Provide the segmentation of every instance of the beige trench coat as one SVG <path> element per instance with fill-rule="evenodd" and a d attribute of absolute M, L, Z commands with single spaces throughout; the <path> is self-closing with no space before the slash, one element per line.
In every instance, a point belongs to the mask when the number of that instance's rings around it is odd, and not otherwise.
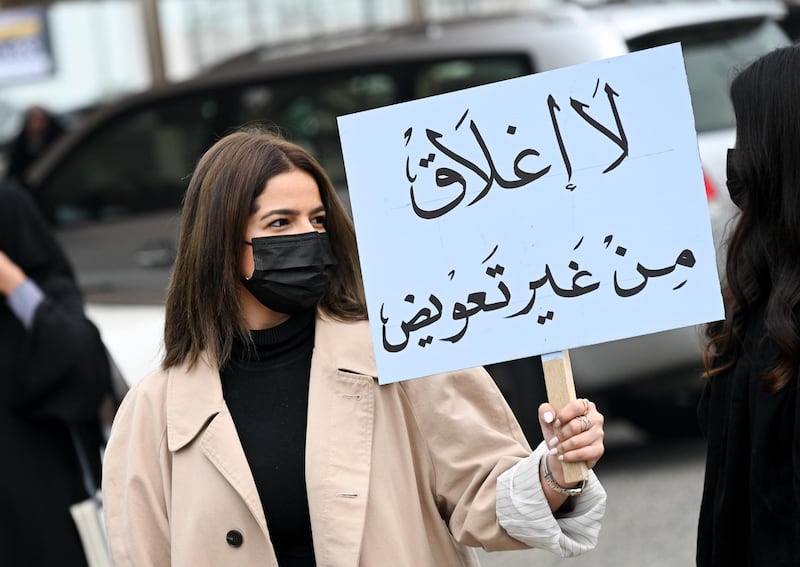
<path fill-rule="evenodd" d="M 515 419 L 491 378 L 481 368 L 378 386 L 368 323 L 340 323 L 320 316 L 317 325 L 310 380 L 306 459 L 307 490 L 317 565 L 321 567 L 440 567 L 477 564 L 471 545 L 493 550 L 525 548 L 499 526 L 495 511 L 496 477 L 532 452 Z M 175 368 L 150 374 L 130 390 L 117 415 L 104 459 L 103 490 L 107 527 L 115 566 L 169 566 L 177 567 L 277 565 L 259 496 L 222 393 L 218 369 L 200 363 L 190 371 Z"/>

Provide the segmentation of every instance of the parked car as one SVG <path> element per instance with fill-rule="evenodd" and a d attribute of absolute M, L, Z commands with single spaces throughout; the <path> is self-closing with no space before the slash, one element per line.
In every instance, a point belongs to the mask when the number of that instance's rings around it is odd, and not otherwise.
<path fill-rule="evenodd" d="M 788 40 L 775 22 L 785 12 L 780 2 L 749 2 L 695 2 L 618 4 L 588 8 L 566 4 L 540 12 L 527 12 L 373 31 L 246 53 L 186 82 L 171 84 L 124 99 L 90 116 L 38 162 L 27 179 L 73 262 L 93 316 L 127 380 L 132 383 L 157 364 L 163 323 L 163 301 L 173 259 L 181 200 L 196 159 L 213 141 L 235 126 L 255 122 L 273 124 L 318 157 L 329 172 L 345 203 L 349 203 L 335 117 L 339 115 L 602 58 L 676 41 L 683 43 L 715 239 L 721 244 L 724 226 L 734 213 L 724 189 L 725 150 L 733 144 L 733 115 L 726 92 L 733 70 Z M 656 433 L 663 423 L 648 419 L 654 410 L 640 401 L 658 389 L 647 380 L 654 376 L 690 376 L 696 385 L 702 361 L 698 331 L 690 328 L 573 350 L 571 355 L 577 390 L 589 396 L 619 385 L 641 397 L 614 408 Z M 538 359 L 532 358 L 488 367 L 527 428 L 535 428 L 535 404 L 544 396 Z M 665 381 L 654 408 L 659 410 L 686 403 L 686 389 Z M 633 410 L 648 407 L 645 417 Z"/>

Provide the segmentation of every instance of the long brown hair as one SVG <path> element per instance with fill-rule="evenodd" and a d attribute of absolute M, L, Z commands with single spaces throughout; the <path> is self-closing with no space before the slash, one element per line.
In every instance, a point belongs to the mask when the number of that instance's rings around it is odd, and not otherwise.
<path fill-rule="evenodd" d="M 742 188 L 740 216 L 729 241 L 726 263 L 727 286 L 724 291 L 726 320 L 708 325 L 706 335 L 709 339 L 704 352 L 706 376 L 714 377 L 733 367 L 744 352 L 746 334 L 763 320 L 762 336 L 754 338 L 755 352 L 763 355 L 775 348 L 777 355 L 771 367 L 764 369 L 761 378 L 767 391 L 776 392 L 797 376 L 800 359 L 800 334 L 797 329 L 800 312 L 800 45 L 775 49 L 744 69 L 733 81 L 730 92 L 736 118 L 737 128 L 733 165 Z"/>
<path fill-rule="evenodd" d="M 326 229 L 338 264 L 326 294 L 318 307 L 331 317 L 342 320 L 366 319 L 366 306 L 353 224 L 327 175 L 317 161 L 303 148 L 263 129 L 249 128 L 237 131 L 220 139 L 200 159 L 192 176 L 185 196 L 175 264 L 166 300 L 165 355 L 162 365 L 164 369 L 185 363 L 192 366 L 205 351 L 210 362 L 221 367 L 229 360 L 234 338 L 248 342 L 249 336 L 241 313 L 239 256 L 243 237 L 255 201 L 271 178 L 294 169 L 302 170 L 315 178 L 326 213 Z"/>

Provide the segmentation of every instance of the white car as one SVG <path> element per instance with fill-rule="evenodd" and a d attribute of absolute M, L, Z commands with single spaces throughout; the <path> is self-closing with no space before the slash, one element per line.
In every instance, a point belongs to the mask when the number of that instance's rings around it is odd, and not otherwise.
<path fill-rule="evenodd" d="M 173 261 L 181 199 L 194 163 L 208 146 L 231 127 L 254 121 L 276 123 L 288 137 L 308 148 L 326 167 L 344 200 L 348 204 L 336 116 L 490 82 L 618 55 L 679 40 L 683 44 L 715 239 L 720 245 L 725 224 L 735 214 L 724 189 L 726 149 L 733 144 L 733 116 L 728 100 L 727 86 L 734 70 L 774 47 L 789 42 L 775 22 L 785 13 L 781 3 L 768 1 L 738 2 L 668 2 L 617 4 L 587 8 L 567 4 L 540 12 L 527 12 L 367 32 L 248 52 L 186 82 L 167 85 L 127 98 L 97 112 L 65 137 L 37 164 L 26 181 L 40 201 L 73 263 L 93 316 L 126 380 L 132 383 L 158 364 L 163 326 L 163 300 Z M 658 393 L 658 407 L 668 407 L 686 391 L 673 387 L 664 394 L 648 381 L 655 376 L 698 376 L 701 366 L 701 343 L 696 329 L 689 328 L 573 350 L 571 355 L 577 390 L 586 395 L 623 385 L 626 392 Z M 525 416 L 543 394 L 538 357 L 488 367 L 512 404 L 526 428 Z M 622 413 L 643 404 L 625 404 L 613 410 Z M 660 425 L 641 418 L 642 425 L 652 429 Z"/>

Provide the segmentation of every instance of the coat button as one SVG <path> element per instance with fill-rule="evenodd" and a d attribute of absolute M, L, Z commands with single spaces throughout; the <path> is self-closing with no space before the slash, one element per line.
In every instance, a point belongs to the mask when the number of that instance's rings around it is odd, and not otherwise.
<path fill-rule="evenodd" d="M 229 545 L 233 547 L 237 547 L 237 548 L 241 546 L 243 542 L 243 536 L 240 531 L 234 530 L 230 530 L 226 535 L 226 540 Z"/>

